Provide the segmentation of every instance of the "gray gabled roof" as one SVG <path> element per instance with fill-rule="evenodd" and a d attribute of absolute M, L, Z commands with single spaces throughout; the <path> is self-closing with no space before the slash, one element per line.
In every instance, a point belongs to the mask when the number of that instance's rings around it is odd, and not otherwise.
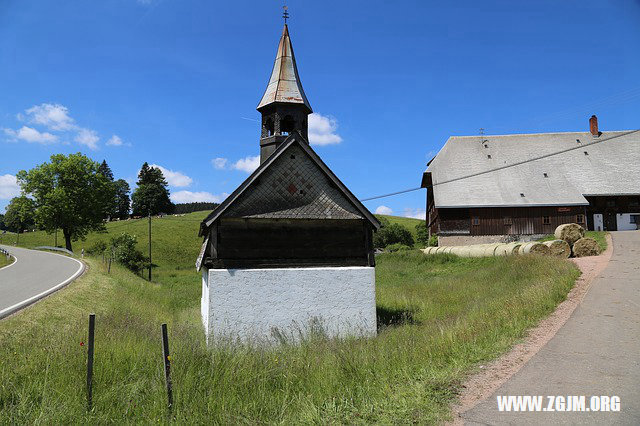
<path fill-rule="evenodd" d="M 439 208 L 472 207 L 511 207 L 588 205 L 585 196 L 608 195 L 640 195 L 640 131 L 603 132 L 598 138 L 586 132 L 450 137 L 437 155 L 430 163 L 425 173 L 430 173 L 435 206 Z"/>
<path fill-rule="evenodd" d="M 209 227 L 220 217 L 275 218 L 285 218 L 352 219 L 365 218 L 378 230 L 381 224 L 333 173 L 312 149 L 300 133 L 294 132 L 258 168 L 201 223 L 200 235 L 204 235 L 204 230 Z M 319 171 L 330 182 L 330 186 L 326 185 L 319 191 L 300 185 L 299 180 L 314 180 L 313 173 L 296 178 L 300 187 L 290 193 L 285 206 L 276 192 L 290 184 L 288 179 L 276 187 L 276 179 L 280 179 L 281 174 L 273 175 L 273 170 L 285 153 L 290 154 L 294 152 L 304 154 L 315 170 Z M 306 196 L 298 197 L 296 193 L 300 189 L 311 192 Z M 310 170 L 309 164 L 303 164 L 303 168 Z M 259 195 L 253 197 L 250 188 Z M 316 188 L 322 187 L 316 179 Z M 277 208 L 271 208 L 275 201 Z M 337 199 L 344 198 L 344 202 Z"/>
<path fill-rule="evenodd" d="M 264 107 L 273 103 L 285 103 L 304 104 L 308 109 L 311 114 L 312 109 L 303 89 L 301 81 L 298 72 L 294 53 L 289 34 L 287 25 L 285 23 L 279 43 L 278 49 L 271 76 L 264 94 L 257 108 L 259 110 Z"/>

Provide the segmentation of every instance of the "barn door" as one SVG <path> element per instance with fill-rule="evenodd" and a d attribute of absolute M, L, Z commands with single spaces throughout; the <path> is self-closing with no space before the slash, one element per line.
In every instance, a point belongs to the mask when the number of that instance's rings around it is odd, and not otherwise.
<path fill-rule="evenodd" d="M 609 212 L 604 214 L 604 230 L 609 231 L 616 231 L 617 229 L 617 225 L 616 214 L 614 213 Z"/>
<path fill-rule="evenodd" d="M 595 214 L 593 215 L 594 223 L 594 228 L 592 228 L 596 231 L 604 231 L 603 216 L 602 214 Z"/>

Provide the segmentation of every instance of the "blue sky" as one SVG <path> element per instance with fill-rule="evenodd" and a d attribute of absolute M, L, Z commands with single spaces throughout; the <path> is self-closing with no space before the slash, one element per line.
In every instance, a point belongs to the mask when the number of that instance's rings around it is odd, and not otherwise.
<path fill-rule="evenodd" d="M 601 131 L 640 128 L 640 0 L 593 1 L 575 0 L 433 2 L 429 1 L 289 1 L 290 30 L 304 89 L 317 116 L 313 117 L 314 148 L 357 197 L 364 198 L 419 186 L 422 170 L 450 135 L 474 135 L 481 127 L 489 134 L 588 130 L 588 116 L 598 114 Z M 189 0 L 21 1 L 0 0 L 0 212 L 17 192 L 14 174 L 46 161 L 52 153 L 82 152 L 98 161 L 107 160 L 117 177 L 133 182 L 143 161 L 165 168 L 175 201 L 220 200 L 246 178 L 259 152 L 259 115 L 255 109 L 268 81 L 282 27 L 281 2 L 267 1 L 222 2 Z M 365 203 L 371 209 L 403 215 L 423 215 L 426 194 L 423 190 Z"/>

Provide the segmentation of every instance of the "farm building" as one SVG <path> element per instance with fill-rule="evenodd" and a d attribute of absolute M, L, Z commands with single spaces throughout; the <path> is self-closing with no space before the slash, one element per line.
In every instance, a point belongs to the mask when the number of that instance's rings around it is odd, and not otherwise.
<path fill-rule="evenodd" d="M 260 141 L 260 166 L 201 223 L 200 235 L 205 239 L 196 266 L 203 271 L 202 296 L 202 319 L 208 336 L 227 336 L 247 340 L 279 338 L 283 336 L 295 337 L 319 325 L 327 335 L 376 335 L 374 255 L 372 241 L 373 233 L 381 224 L 346 187 L 312 149 L 307 139 L 308 115 L 313 111 L 302 87 L 288 30 L 285 23 L 270 80 L 257 109 L 262 115 Z"/>
<path fill-rule="evenodd" d="M 589 119 L 589 132 L 581 132 L 450 137 L 437 155 L 430 161 L 422 179 L 422 187 L 427 188 L 427 223 L 431 234 L 437 234 L 441 245 L 449 245 L 531 239 L 539 235 L 551 234 L 558 225 L 572 222 L 581 224 L 590 230 L 624 230 L 637 229 L 640 222 L 640 131 L 621 131 L 599 132 L 596 115 Z"/>

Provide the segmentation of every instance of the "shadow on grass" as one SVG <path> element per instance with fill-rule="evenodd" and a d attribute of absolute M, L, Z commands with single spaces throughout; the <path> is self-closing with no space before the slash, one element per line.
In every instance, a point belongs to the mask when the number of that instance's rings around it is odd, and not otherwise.
<path fill-rule="evenodd" d="M 414 318 L 415 311 L 410 309 L 397 309 L 378 306 L 376 307 L 377 325 L 377 329 L 380 330 L 385 328 L 406 325 L 418 325 L 421 323 Z"/>

